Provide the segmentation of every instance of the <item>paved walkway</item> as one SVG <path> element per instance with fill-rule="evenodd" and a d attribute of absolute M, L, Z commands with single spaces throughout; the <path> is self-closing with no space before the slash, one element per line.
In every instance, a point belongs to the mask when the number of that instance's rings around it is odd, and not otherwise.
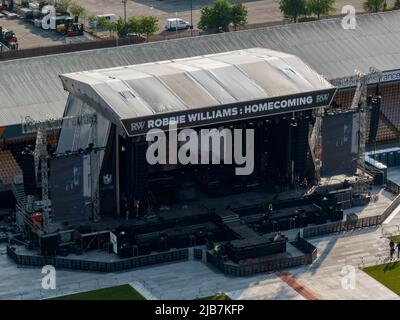
<path fill-rule="evenodd" d="M 281 280 L 287 284 L 303 297 L 308 300 L 319 300 L 319 298 L 298 280 L 291 274 L 288 272 L 281 272 L 277 275 Z"/>

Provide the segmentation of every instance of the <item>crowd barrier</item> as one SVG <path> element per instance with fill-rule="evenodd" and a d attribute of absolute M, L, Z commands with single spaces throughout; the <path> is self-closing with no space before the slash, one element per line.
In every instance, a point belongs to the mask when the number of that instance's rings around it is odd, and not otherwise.
<path fill-rule="evenodd" d="M 386 185 L 386 189 L 387 189 L 391 192 L 398 195 L 399 193 L 400 195 L 400 186 L 394 182 L 389 179 L 387 179 Z"/>
<path fill-rule="evenodd" d="M 337 222 L 320 225 L 316 226 L 312 226 L 303 228 L 302 235 L 303 238 L 307 238 L 333 233 L 341 232 L 356 229 L 370 227 L 379 225 L 385 221 L 388 217 L 400 204 L 400 195 L 398 195 L 384 211 L 381 215 L 377 215 L 368 217 L 360 218 L 353 220 Z"/>
<path fill-rule="evenodd" d="M 207 262 L 228 276 L 249 276 L 254 274 L 266 272 L 279 271 L 286 268 L 290 268 L 313 263 L 317 257 L 317 248 L 313 245 L 304 239 L 298 238 L 297 240 L 290 243 L 293 245 L 304 253 L 302 256 L 294 257 L 289 257 L 258 262 L 257 258 L 248 261 L 243 264 L 236 264 L 229 261 L 225 261 L 214 253 L 210 251 L 207 251 L 206 256 Z"/>
<path fill-rule="evenodd" d="M 134 257 L 107 262 L 95 261 L 55 257 L 50 257 L 27 255 L 19 254 L 14 247 L 7 245 L 7 254 L 17 265 L 32 266 L 36 266 L 41 267 L 47 265 L 51 265 L 56 268 L 98 272 L 116 272 L 151 265 L 183 260 L 188 260 L 188 248 L 176 250 L 171 250 L 167 252 L 147 255 L 146 256 Z"/>
<path fill-rule="evenodd" d="M 47 257 L 19 254 L 14 246 L 7 245 L 7 254 L 17 265 L 24 266 L 34 266 L 41 267 L 47 265 L 51 265 L 57 268 L 83 271 L 102 272 L 108 273 L 122 271 L 145 266 L 169 262 L 185 260 L 189 260 L 189 249 L 172 250 L 164 253 L 153 254 L 146 256 L 136 257 L 107 262 L 95 261 L 55 257 Z M 197 248 L 193 248 L 193 258 L 196 260 L 203 260 L 204 255 L 207 262 L 215 267 L 226 275 L 237 276 L 245 276 L 268 271 L 274 271 L 301 265 L 311 264 L 317 258 L 317 249 L 310 243 L 303 239 L 300 239 L 291 243 L 306 254 L 302 256 L 271 260 L 261 262 L 248 265 L 235 264 L 231 262 L 223 262 L 220 258 L 209 251 Z"/>

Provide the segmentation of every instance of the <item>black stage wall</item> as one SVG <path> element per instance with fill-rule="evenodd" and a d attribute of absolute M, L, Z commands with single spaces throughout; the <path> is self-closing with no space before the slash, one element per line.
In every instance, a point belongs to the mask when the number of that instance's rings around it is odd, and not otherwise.
<path fill-rule="evenodd" d="M 90 203 L 91 188 L 90 175 L 90 156 L 76 155 L 71 156 L 51 159 L 50 170 L 50 187 L 52 203 L 53 217 L 53 221 L 58 222 L 84 220 L 89 218 L 91 212 Z"/>
<path fill-rule="evenodd" d="M 344 174 L 347 175 L 351 175 L 356 174 L 358 154 L 359 117 L 357 113 L 346 113 L 344 114 L 328 115 L 324 117 L 322 128 L 322 167 L 321 174 L 323 177 L 327 177 Z"/>

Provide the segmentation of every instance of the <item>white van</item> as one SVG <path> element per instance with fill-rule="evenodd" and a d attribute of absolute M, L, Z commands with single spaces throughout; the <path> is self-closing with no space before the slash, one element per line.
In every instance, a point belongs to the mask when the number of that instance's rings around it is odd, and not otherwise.
<path fill-rule="evenodd" d="M 95 16 L 95 20 L 90 23 L 90 27 L 94 29 L 97 27 L 97 21 L 101 18 L 105 18 L 110 21 L 113 22 L 117 22 L 118 19 L 116 15 L 114 14 L 100 14 Z"/>
<path fill-rule="evenodd" d="M 170 18 L 172 19 L 167 19 L 165 22 L 165 28 L 168 30 L 174 30 L 178 29 L 179 30 L 186 29 L 190 27 L 190 23 L 179 18 Z"/>

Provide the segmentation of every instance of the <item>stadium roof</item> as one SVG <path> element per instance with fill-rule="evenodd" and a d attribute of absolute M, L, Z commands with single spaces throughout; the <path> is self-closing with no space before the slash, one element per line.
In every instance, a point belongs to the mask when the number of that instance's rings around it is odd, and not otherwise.
<path fill-rule="evenodd" d="M 183 113 L 214 107 L 236 105 L 253 101 L 264 101 L 278 97 L 298 96 L 312 92 L 330 92 L 333 98 L 334 87 L 326 80 L 314 71 L 296 56 L 261 48 L 254 48 L 217 54 L 106 69 L 74 73 L 60 76 L 65 88 L 74 95 L 82 99 L 116 124 L 120 124 L 121 119 L 132 119 L 169 114 L 173 112 Z M 281 107 L 280 102 L 276 112 L 289 109 L 293 106 Z M 311 102 L 295 108 L 306 109 L 311 107 Z M 265 111 L 273 112 L 272 104 L 270 110 Z M 249 112 L 248 117 L 254 116 Z"/>
<path fill-rule="evenodd" d="M 341 19 L 332 19 L 306 23 L 285 25 L 266 28 L 181 39 L 115 48 L 111 48 L 0 62 L 0 126 L 19 124 L 26 115 L 36 119 L 43 119 L 48 115 L 59 117 L 63 114 L 67 96 L 58 77 L 61 74 L 104 68 L 108 68 L 171 59 L 175 59 L 256 47 L 262 47 L 289 53 L 296 55 L 320 74 L 329 79 L 334 79 L 353 75 L 355 69 L 366 71 L 372 66 L 384 71 L 400 69 L 400 11 L 358 16 L 356 30 L 346 30 L 341 27 Z"/>

